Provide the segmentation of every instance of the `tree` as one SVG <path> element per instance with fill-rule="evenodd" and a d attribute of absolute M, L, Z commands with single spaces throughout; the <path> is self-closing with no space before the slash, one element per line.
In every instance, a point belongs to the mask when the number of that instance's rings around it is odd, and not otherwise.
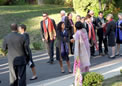
<path fill-rule="evenodd" d="M 115 4 L 115 0 L 73 0 L 73 7 L 77 14 L 84 16 L 85 16 L 88 10 L 92 10 L 95 12 L 95 16 L 96 14 L 97 16 L 99 11 L 104 11 L 109 13 L 113 11 L 115 7 L 114 4 Z"/>

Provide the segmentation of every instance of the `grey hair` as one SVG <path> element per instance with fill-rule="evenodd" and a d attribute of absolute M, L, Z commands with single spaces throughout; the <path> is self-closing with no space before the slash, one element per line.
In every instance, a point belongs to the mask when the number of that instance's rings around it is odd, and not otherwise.
<path fill-rule="evenodd" d="M 118 15 L 122 16 L 122 13 L 118 13 Z"/>
<path fill-rule="evenodd" d="M 61 10 L 60 13 L 62 14 L 66 14 L 65 10 Z"/>
<path fill-rule="evenodd" d="M 113 18 L 113 14 L 108 14 L 107 17 L 109 17 Z"/>

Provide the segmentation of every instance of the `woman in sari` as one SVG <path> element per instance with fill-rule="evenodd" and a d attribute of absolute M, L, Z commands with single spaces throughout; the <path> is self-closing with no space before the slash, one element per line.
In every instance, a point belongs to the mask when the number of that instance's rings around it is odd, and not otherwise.
<path fill-rule="evenodd" d="M 89 42 L 87 34 L 87 32 L 84 28 L 84 26 L 81 22 L 77 22 L 75 25 L 75 26 L 77 30 L 75 34 L 74 35 L 75 46 L 74 57 L 75 57 L 74 62 L 74 68 L 75 82 L 75 86 L 82 86 L 82 72 L 89 72 L 90 60 L 90 49 Z"/>

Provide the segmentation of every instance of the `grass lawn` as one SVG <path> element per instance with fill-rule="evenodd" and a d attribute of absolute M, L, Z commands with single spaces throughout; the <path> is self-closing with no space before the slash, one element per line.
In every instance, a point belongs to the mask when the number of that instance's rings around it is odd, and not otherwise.
<path fill-rule="evenodd" d="M 32 45 L 33 42 L 37 42 L 42 43 L 42 48 L 43 46 L 44 48 L 43 44 L 44 45 L 41 41 L 40 32 L 40 22 L 42 19 L 42 12 L 48 12 L 50 17 L 54 19 L 56 22 L 57 23 L 61 20 L 59 12 L 63 9 L 64 10 L 67 12 L 71 12 L 72 10 L 72 9 L 67 7 L 56 5 L 40 5 L 42 6 L 36 5 L 21 5 L 17 6 L 0 6 L 0 48 L 2 44 L 3 37 L 10 32 L 10 24 L 16 22 L 14 23 L 21 24 L 26 24 L 27 26 L 27 31 L 30 35 L 31 43 L 31 48 L 33 48 Z M 122 9 L 122 7 L 120 3 L 121 9 Z M 77 14 L 72 14 L 75 15 Z M 120 11 L 122 12 L 122 10 Z M 74 17 L 75 19 L 75 16 Z"/>
<path fill-rule="evenodd" d="M 31 49 L 32 47 L 32 43 L 35 42 L 41 42 L 40 31 L 40 22 L 42 19 L 42 13 L 44 12 L 48 12 L 50 17 L 54 19 L 56 22 L 57 24 L 61 19 L 60 20 L 60 15 L 59 13 L 61 9 L 62 11 L 62 9 L 66 11 L 67 12 L 71 12 L 71 8 L 63 7 L 65 6 L 53 5 L 40 5 L 42 6 L 36 5 L 21 5 L 19 6 L 0 6 L 0 48 L 1 46 L 3 37 L 10 32 L 10 27 L 9 27 L 11 23 L 15 23 L 14 22 L 18 24 L 26 24 L 27 26 L 27 31 L 30 35 L 31 41 Z"/>
<path fill-rule="evenodd" d="M 104 81 L 103 86 L 122 86 L 122 75 L 117 75 L 119 76 L 116 76 L 112 78 L 105 80 Z"/>

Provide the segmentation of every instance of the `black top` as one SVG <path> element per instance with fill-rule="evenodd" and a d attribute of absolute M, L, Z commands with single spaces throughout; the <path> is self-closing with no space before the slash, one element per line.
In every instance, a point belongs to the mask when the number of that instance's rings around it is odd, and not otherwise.
<path fill-rule="evenodd" d="M 115 46 L 116 42 L 115 41 L 115 34 L 116 26 L 116 22 L 114 20 L 112 21 L 107 24 L 106 35 L 107 37 L 108 35 L 108 44 L 110 47 Z"/>
<path fill-rule="evenodd" d="M 30 38 L 28 33 L 24 33 L 23 36 L 25 37 L 26 43 L 28 46 L 27 50 L 29 51 L 28 55 L 29 59 L 27 60 L 32 59 L 32 53 L 30 47 L 29 48 L 30 42 Z"/>
<path fill-rule="evenodd" d="M 68 18 L 67 16 L 65 19 L 65 27 L 68 32 L 68 33 L 70 36 L 74 34 L 74 31 L 69 19 Z"/>

